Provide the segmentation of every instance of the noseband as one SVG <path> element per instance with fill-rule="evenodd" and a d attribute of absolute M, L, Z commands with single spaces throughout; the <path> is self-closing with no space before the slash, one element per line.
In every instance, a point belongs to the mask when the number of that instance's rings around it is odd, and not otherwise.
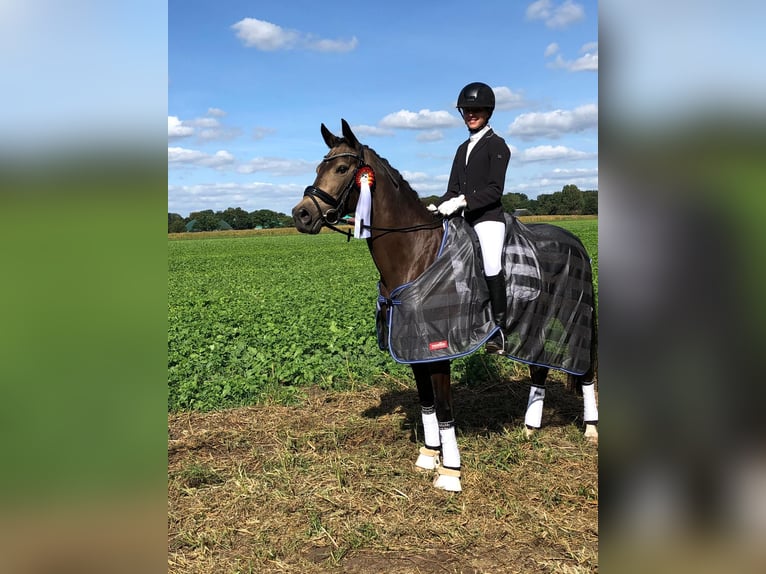
<path fill-rule="evenodd" d="M 346 211 L 346 203 L 352 190 L 355 186 L 356 174 L 359 169 L 364 165 L 364 151 L 362 147 L 360 155 L 348 152 L 341 153 L 330 156 L 326 156 L 321 162 L 324 163 L 340 157 L 352 157 L 356 159 L 358 164 L 347 185 L 337 199 L 323 190 L 313 185 L 307 186 L 304 192 L 304 197 L 309 197 L 314 203 L 323 221 L 324 225 L 336 230 L 335 226 Z M 319 199 L 331 207 L 324 212 L 322 212 L 317 199 Z"/>

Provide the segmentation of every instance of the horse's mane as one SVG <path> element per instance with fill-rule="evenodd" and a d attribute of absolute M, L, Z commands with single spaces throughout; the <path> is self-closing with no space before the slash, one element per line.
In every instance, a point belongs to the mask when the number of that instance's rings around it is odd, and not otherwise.
<path fill-rule="evenodd" d="M 397 188 L 401 191 L 412 195 L 419 200 L 420 199 L 418 193 L 413 189 L 409 183 L 401 174 L 397 169 L 392 166 L 388 160 L 379 154 L 372 148 L 365 145 L 364 148 L 375 155 L 389 175 Z"/>

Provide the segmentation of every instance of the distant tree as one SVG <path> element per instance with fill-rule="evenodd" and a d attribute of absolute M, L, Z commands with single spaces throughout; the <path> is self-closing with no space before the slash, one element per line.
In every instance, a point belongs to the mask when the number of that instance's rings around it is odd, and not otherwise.
<path fill-rule="evenodd" d="M 529 209 L 530 201 L 527 195 L 522 193 L 507 193 L 502 195 L 501 200 L 503 208 L 506 212 L 512 213 L 518 209 Z"/>
<path fill-rule="evenodd" d="M 187 229 L 185 229 L 186 222 L 183 217 L 179 214 L 175 213 L 168 213 L 168 233 L 176 233 L 183 232 Z"/>
<path fill-rule="evenodd" d="M 290 227 L 294 225 L 293 217 L 280 212 L 278 213 L 279 223 L 278 227 Z"/>
<path fill-rule="evenodd" d="M 582 213 L 585 215 L 598 215 L 598 190 L 587 190 L 583 192 L 583 208 Z"/>
<path fill-rule="evenodd" d="M 557 210 L 558 206 L 558 202 L 554 194 L 539 194 L 535 204 L 535 213 L 538 215 L 551 215 L 559 213 Z"/>
<path fill-rule="evenodd" d="M 576 185 L 569 184 L 564 186 L 562 189 L 559 204 L 559 213 L 570 215 L 578 215 L 582 213 L 584 203 L 583 200 L 583 194 Z"/>
<path fill-rule="evenodd" d="M 252 223 L 252 219 L 249 213 L 240 207 L 234 208 L 230 207 L 220 213 L 220 218 L 227 222 L 232 228 L 238 230 L 245 229 L 249 229 L 253 227 Z"/>
<path fill-rule="evenodd" d="M 266 209 L 250 212 L 253 227 L 261 227 L 265 229 L 285 226 L 285 222 L 287 217 L 285 214 Z M 292 221 L 290 217 L 289 219 L 290 223 Z"/>
<path fill-rule="evenodd" d="M 196 220 L 196 223 L 194 227 L 194 231 L 210 231 L 218 229 L 218 224 L 221 218 L 215 214 L 213 210 L 209 209 L 197 212 L 192 212 L 190 215 L 190 220 Z"/>

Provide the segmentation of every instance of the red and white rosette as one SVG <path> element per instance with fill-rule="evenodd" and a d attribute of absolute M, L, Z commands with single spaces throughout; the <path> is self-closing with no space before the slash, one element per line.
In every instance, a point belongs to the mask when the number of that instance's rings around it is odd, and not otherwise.
<path fill-rule="evenodd" d="M 355 182 L 359 190 L 359 198 L 357 204 L 355 215 L 355 225 L 354 238 L 369 238 L 371 235 L 369 228 L 362 226 L 371 224 L 371 206 L 372 202 L 371 195 L 375 180 L 374 172 L 371 167 L 365 165 L 359 168 L 356 173 Z"/>

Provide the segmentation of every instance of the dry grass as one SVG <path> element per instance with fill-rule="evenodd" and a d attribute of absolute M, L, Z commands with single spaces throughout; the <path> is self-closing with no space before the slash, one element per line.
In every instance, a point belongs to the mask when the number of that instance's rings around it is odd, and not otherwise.
<path fill-rule="evenodd" d="M 597 573 L 598 531 L 598 450 L 584 441 L 579 425 L 581 402 L 565 392 L 560 382 L 549 383 L 543 431 L 530 441 L 523 439 L 522 427 L 528 384 L 514 382 L 479 387 L 456 383 L 454 389 L 463 467 L 463 493 L 455 494 L 433 489 L 430 474 L 416 472 L 414 464 L 420 439 L 419 407 L 414 390 L 371 389 L 349 393 L 314 392 L 301 407 L 263 406 L 208 413 L 171 414 L 168 418 L 168 521 L 169 573 L 218 574 L 254 572 L 539 573 Z"/>

